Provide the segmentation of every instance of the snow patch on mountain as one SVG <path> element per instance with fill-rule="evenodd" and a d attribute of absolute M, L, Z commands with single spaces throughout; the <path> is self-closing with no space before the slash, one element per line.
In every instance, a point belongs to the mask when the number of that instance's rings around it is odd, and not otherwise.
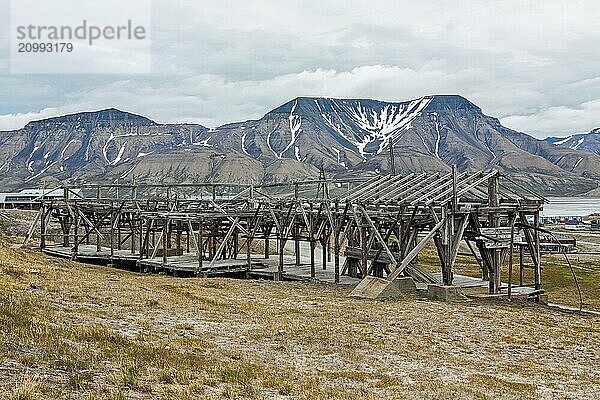
<path fill-rule="evenodd" d="M 293 146 L 295 145 L 298 135 L 301 131 L 301 116 L 294 114 L 299 100 L 296 100 L 290 111 L 288 118 L 291 135 L 290 141 L 283 150 L 279 153 L 278 158 L 282 158 L 283 154 Z"/>
<path fill-rule="evenodd" d="M 581 145 L 584 142 L 585 138 L 581 138 L 575 143 L 570 146 L 569 147 L 574 150 L 577 150 Z"/>
<path fill-rule="evenodd" d="M 123 144 L 120 148 L 116 158 L 111 162 L 110 161 L 109 165 L 117 165 L 121 160 L 125 150 L 125 145 Z"/>
<path fill-rule="evenodd" d="M 567 142 L 572 139 L 572 136 L 569 136 L 563 139 L 564 140 L 557 141 L 552 144 L 556 145 L 561 145 Z"/>
<path fill-rule="evenodd" d="M 33 175 L 26 179 L 25 182 L 29 182 L 34 179 L 38 177 L 44 173 L 57 163 L 55 160 L 54 162 L 52 162 L 48 165 L 44 167 L 41 171 L 36 174 Z"/>
<path fill-rule="evenodd" d="M 267 135 L 266 139 L 266 143 L 268 147 L 273 153 L 277 158 L 281 158 L 278 153 L 274 150 L 271 144 L 271 139 L 272 131 L 270 131 Z"/>
<path fill-rule="evenodd" d="M 109 160 L 107 155 L 108 147 L 110 143 L 114 138 L 114 134 L 115 133 L 111 132 L 109 137 L 105 143 L 102 149 L 102 152 L 105 162 L 110 165 L 110 160 Z"/>
<path fill-rule="evenodd" d="M 124 173 L 120 175 L 118 179 L 122 179 L 129 175 L 135 168 L 137 166 L 135 165 L 133 166 L 125 172 Z"/>
<path fill-rule="evenodd" d="M 246 132 L 245 131 L 241 138 L 241 148 L 242 150 L 245 154 L 250 156 L 245 145 L 246 136 Z"/>
<path fill-rule="evenodd" d="M 441 160 L 439 153 L 439 151 L 441 139 L 440 127 L 438 117 L 438 113 L 436 112 L 432 112 L 434 113 L 431 113 L 436 133 L 435 149 L 435 153 L 434 154 L 437 159 Z"/>
<path fill-rule="evenodd" d="M 9 168 L 6 168 L 7 167 L 9 166 L 10 161 L 6 161 L 1 167 L 0 165 L 0 174 L 3 174 L 9 171 Z M 6 169 L 6 171 L 4 171 L 4 169 L 5 167 Z"/>
<path fill-rule="evenodd" d="M 354 145 L 362 156 L 379 154 L 387 147 L 389 138 L 396 139 L 399 132 L 409 127 L 411 122 L 428 106 L 433 97 L 424 97 L 405 104 L 396 104 L 384 103 L 375 107 L 370 104 L 366 105 L 359 101 L 350 103 L 338 100 L 332 100 L 331 109 L 334 114 L 322 112 L 321 115 L 326 123 L 347 140 Z M 364 133 L 360 135 L 352 131 L 346 132 L 338 121 L 344 121 L 344 115 Z M 373 143 L 378 144 L 375 151 L 366 148 Z"/>
<path fill-rule="evenodd" d="M 64 156 L 66 152 L 71 145 L 72 144 L 76 142 L 77 141 L 73 139 L 69 141 L 62 150 L 60 154 L 60 157 L 62 160 L 66 160 L 70 157 L 65 158 Z"/>
<path fill-rule="evenodd" d="M 34 146 L 34 148 L 30 154 L 26 161 L 26 165 L 29 172 L 33 174 L 34 172 L 33 166 L 34 162 L 34 161 L 31 160 L 33 157 L 35 153 L 40 147 L 41 146 Z"/>

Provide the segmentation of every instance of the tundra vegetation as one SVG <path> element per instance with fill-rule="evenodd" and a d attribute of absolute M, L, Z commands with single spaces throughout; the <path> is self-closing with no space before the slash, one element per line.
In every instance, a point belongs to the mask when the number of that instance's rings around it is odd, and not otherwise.
<path fill-rule="evenodd" d="M 378 399 L 462 398 L 473 399 L 600 398 L 600 317 L 561 312 L 536 304 L 472 301 L 452 303 L 435 302 L 413 296 L 391 301 L 358 300 L 348 297 L 349 287 L 309 283 L 200 278 L 180 279 L 167 276 L 142 274 L 47 257 L 35 250 L 19 248 L 16 238 L 0 237 L 0 399 L 195 399 L 199 398 L 300 399 Z M 543 280 L 553 302 L 578 304 L 570 271 L 558 257 L 554 262 L 546 262 Z M 587 308 L 600 310 L 599 268 L 591 262 L 578 264 L 577 272 Z M 459 258 L 457 272 L 477 274 L 476 267 Z M 437 261 L 431 248 L 419 262 L 433 266 Z"/>

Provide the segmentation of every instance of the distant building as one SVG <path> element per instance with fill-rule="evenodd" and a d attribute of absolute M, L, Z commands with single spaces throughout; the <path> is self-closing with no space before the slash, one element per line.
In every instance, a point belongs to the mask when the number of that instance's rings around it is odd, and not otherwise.
<path fill-rule="evenodd" d="M 542 234 L 540 237 L 540 249 L 542 252 L 555 253 L 563 253 L 561 252 L 571 253 L 576 251 L 576 239 L 575 237 L 556 235 L 546 235 Z"/>
<path fill-rule="evenodd" d="M 64 189 L 60 188 L 54 189 L 24 189 L 18 192 L 4 193 L 0 193 L 0 207 L 6 209 L 25 209 L 32 210 L 39 209 L 42 199 L 62 199 L 64 196 Z M 80 194 L 81 190 L 79 189 L 69 189 L 69 197 L 82 197 Z"/>
<path fill-rule="evenodd" d="M 542 225 L 551 224 L 560 224 L 575 225 L 579 224 L 583 222 L 583 216 L 541 216 L 540 221 Z"/>

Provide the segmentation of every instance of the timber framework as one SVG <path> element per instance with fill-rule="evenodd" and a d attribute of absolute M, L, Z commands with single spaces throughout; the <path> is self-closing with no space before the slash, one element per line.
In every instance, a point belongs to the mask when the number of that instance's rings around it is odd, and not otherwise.
<path fill-rule="evenodd" d="M 180 275 L 203 275 L 235 274 L 282 279 L 312 279 L 355 285 L 367 277 L 376 277 L 391 282 L 402 276 L 410 277 L 419 284 L 456 284 L 453 269 L 458 255 L 474 257 L 480 268 L 480 279 L 492 294 L 518 287 L 530 287 L 533 292 L 541 292 L 542 271 L 539 234 L 540 214 L 545 198 L 519 185 L 500 171 L 457 172 L 453 167 L 452 172 L 378 176 L 368 180 L 324 179 L 280 184 L 254 185 L 217 183 L 164 185 L 122 184 L 63 186 L 63 198 L 42 199 L 39 214 L 28 238 L 38 233 L 42 251 L 53 255 L 149 271 L 164 271 Z M 419 255 L 429 243 L 435 247 L 439 260 L 439 271 L 426 270 L 419 265 Z M 503 284 L 500 278 L 503 268 L 508 274 L 508 284 Z"/>

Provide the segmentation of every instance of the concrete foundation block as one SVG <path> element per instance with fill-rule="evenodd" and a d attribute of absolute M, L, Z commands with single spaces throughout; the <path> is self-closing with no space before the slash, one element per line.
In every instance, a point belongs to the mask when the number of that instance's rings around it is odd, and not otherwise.
<path fill-rule="evenodd" d="M 468 299 L 461 291 L 460 287 L 456 286 L 446 286 L 439 284 L 429 284 L 427 287 L 427 294 L 429 298 L 433 300 L 450 301 L 460 301 Z"/>
<path fill-rule="evenodd" d="M 379 278 L 371 276 L 367 276 L 357 285 L 350 295 L 351 297 L 375 299 L 380 299 L 380 300 L 400 297 L 400 296 L 408 294 L 414 294 L 416 291 L 416 287 L 414 281 L 409 277 L 398 278 L 393 281 L 389 281 L 383 278 Z"/>
<path fill-rule="evenodd" d="M 548 300 L 548 295 L 546 294 L 541 294 L 539 297 L 539 302 L 545 305 L 548 305 L 549 301 Z"/>

